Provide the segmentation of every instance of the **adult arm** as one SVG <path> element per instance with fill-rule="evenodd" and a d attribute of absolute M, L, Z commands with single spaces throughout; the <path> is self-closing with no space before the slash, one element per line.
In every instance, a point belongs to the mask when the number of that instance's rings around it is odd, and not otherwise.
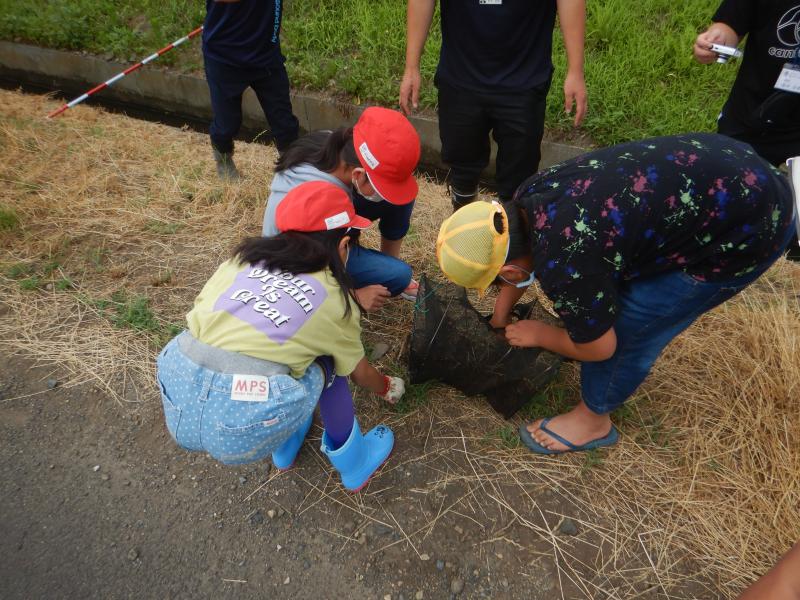
<path fill-rule="evenodd" d="M 572 340 L 565 329 L 555 327 L 539 321 L 531 320 L 524 320 L 506 326 L 506 338 L 511 346 L 528 347 L 539 347 L 579 361 L 593 362 L 605 360 L 611 357 L 616 350 L 617 339 L 613 326 L 597 339 L 586 343 L 577 343 Z"/>
<path fill-rule="evenodd" d="M 714 62 L 717 58 L 717 54 L 710 51 L 711 44 L 717 44 L 736 47 L 749 31 L 752 24 L 756 22 L 761 3 L 756 0 L 723 0 L 712 18 L 713 23 L 706 31 L 698 35 L 693 46 L 693 53 L 697 61 L 703 64 Z"/>
<path fill-rule="evenodd" d="M 721 22 L 714 22 L 706 31 L 699 34 L 696 39 L 693 48 L 693 53 L 696 60 L 702 64 L 708 64 L 714 62 L 717 58 L 717 54 L 710 49 L 712 44 L 716 44 L 733 47 L 737 46 L 740 40 L 739 36 L 731 26 Z"/>
<path fill-rule="evenodd" d="M 575 109 L 574 126 L 581 125 L 587 109 L 587 95 L 584 78 L 584 49 L 586 14 L 586 7 L 585 0 L 557 0 L 557 7 L 560 25 L 567 57 L 567 72 L 564 83 L 565 112 L 571 114 L 574 105 Z"/>
<path fill-rule="evenodd" d="M 400 96 L 399 100 L 402 111 L 409 116 L 412 110 L 418 108 L 419 90 L 421 84 L 420 65 L 421 57 L 434 14 L 436 0 L 407 0 L 407 36 L 405 69 L 400 88 Z"/>

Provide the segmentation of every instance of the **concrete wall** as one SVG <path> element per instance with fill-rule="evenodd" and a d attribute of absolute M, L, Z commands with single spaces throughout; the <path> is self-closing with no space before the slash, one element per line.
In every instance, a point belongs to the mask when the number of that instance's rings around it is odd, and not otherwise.
<path fill-rule="evenodd" d="M 0 41 L 0 77 L 7 82 L 64 92 L 71 97 L 77 96 L 121 71 L 129 65 L 104 60 L 92 55 L 41 48 L 12 42 Z M 202 121 L 211 120 L 211 110 L 208 89 L 202 77 L 181 74 L 157 68 L 157 62 L 125 77 L 110 88 L 99 93 L 105 101 L 168 115 Z M 293 108 L 304 130 L 329 129 L 355 122 L 365 106 L 341 102 L 313 94 L 297 93 L 292 95 Z M 440 162 L 440 144 L 437 119 L 425 116 L 412 116 L 410 120 L 420 135 L 422 146 L 422 166 L 437 169 L 447 168 Z M 254 94 L 248 89 L 243 102 L 244 126 L 249 131 L 265 131 L 268 126 Z M 542 145 L 542 168 L 581 154 L 584 148 L 546 141 Z M 493 146 L 492 163 L 487 172 L 492 174 L 495 150 Z"/>

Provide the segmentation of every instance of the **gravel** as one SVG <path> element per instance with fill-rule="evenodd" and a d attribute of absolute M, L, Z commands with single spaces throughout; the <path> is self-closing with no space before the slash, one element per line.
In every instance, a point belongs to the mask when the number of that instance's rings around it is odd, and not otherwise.
<path fill-rule="evenodd" d="M 563 535 L 573 536 L 578 533 L 578 529 L 576 524 L 571 519 L 564 517 L 558 526 L 558 532 Z"/>
<path fill-rule="evenodd" d="M 452 594 L 459 595 L 464 589 L 464 581 L 460 578 L 454 578 L 451 582 L 450 589 Z"/>

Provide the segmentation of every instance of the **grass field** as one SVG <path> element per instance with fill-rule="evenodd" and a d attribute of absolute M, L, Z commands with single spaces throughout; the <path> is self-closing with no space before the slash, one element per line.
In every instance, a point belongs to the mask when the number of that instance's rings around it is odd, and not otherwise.
<path fill-rule="evenodd" d="M 586 50 L 586 76 L 591 110 L 582 129 L 599 145 L 654 135 L 713 129 L 715 118 L 726 96 L 736 70 L 735 65 L 697 65 L 690 56 L 694 35 L 707 24 L 718 2 L 710 0 L 677 3 L 667 0 L 594 0 L 589 3 Z M 355 100 L 396 107 L 399 81 L 404 67 L 405 29 L 405 2 L 398 0 L 287 0 L 282 39 L 290 76 L 296 89 L 304 87 Z M 204 4 L 195 0 L 30 0 L 23 2 L 0 0 L 0 37 L 60 48 L 82 50 L 127 61 L 142 57 L 196 27 L 204 18 Z M 560 33 L 556 31 L 554 56 L 556 69 L 548 105 L 547 124 L 552 132 L 569 138 L 572 122 L 562 114 L 562 85 L 565 62 Z M 422 69 L 425 85 L 420 104 L 427 108 L 435 107 L 436 95 L 432 83 L 441 38 L 435 23 L 423 59 Z M 192 49 L 184 49 L 160 58 L 163 63 L 190 70 L 201 68 L 197 41 Z"/>

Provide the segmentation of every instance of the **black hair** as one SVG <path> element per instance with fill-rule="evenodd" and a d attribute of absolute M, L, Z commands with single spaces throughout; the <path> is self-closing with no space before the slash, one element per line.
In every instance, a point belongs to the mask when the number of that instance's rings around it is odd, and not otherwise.
<path fill-rule="evenodd" d="M 494 214 L 493 220 L 494 228 L 498 234 L 503 234 L 505 229 L 504 225 L 504 221 L 501 214 L 499 212 Z"/>
<path fill-rule="evenodd" d="M 361 306 L 353 293 L 354 285 L 339 254 L 338 247 L 340 242 L 345 235 L 350 236 L 350 244 L 357 245 L 360 231 L 339 228 L 328 231 L 312 232 L 284 232 L 272 237 L 248 237 L 241 241 L 234 250 L 233 255 L 241 262 L 290 272 L 294 274 L 313 273 L 329 268 L 340 287 L 345 301 L 345 320 L 351 315 L 351 300 L 363 311 Z"/>
<path fill-rule="evenodd" d="M 531 253 L 531 238 L 529 230 L 527 230 L 527 223 L 523 222 L 522 213 L 525 209 L 516 197 L 515 198 L 504 203 L 503 206 L 506 212 L 508 222 L 509 246 L 507 261 Z"/>
<path fill-rule="evenodd" d="M 304 163 L 308 163 L 320 170 L 329 173 L 335 170 L 342 161 L 353 167 L 361 167 L 354 148 L 352 127 L 342 127 L 332 131 L 324 130 L 312 132 L 293 142 L 285 152 L 278 158 L 275 168 L 276 172 L 283 171 Z"/>

